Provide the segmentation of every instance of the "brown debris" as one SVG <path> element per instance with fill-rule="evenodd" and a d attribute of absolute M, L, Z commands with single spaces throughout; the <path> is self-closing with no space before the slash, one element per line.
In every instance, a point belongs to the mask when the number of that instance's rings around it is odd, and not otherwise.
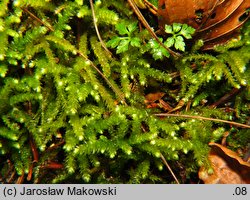
<path fill-rule="evenodd" d="M 209 154 L 209 159 L 212 165 L 213 170 L 213 174 L 209 174 L 205 168 L 203 166 L 199 171 L 199 178 L 204 181 L 205 184 L 249 184 L 250 182 L 250 163 L 244 161 L 234 152 L 219 144 L 210 142 L 209 145 L 211 146 L 211 150 Z"/>
<path fill-rule="evenodd" d="M 249 9 L 250 7 L 250 1 L 244 0 L 177 0 L 159 0 L 159 7 L 158 9 L 159 25 L 162 31 L 164 28 L 165 24 L 180 23 L 185 23 L 197 29 L 196 35 L 196 39 L 203 39 L 205 43 L 204 49 L 211 49 L 215 45 L 225 43 L 229 39 L 233 37 L 238 34 L 238 29 L 249 19 L 250 15 Z"/>
<path fill-rule="evenodd" d="M 155 93 L 150 93 L 145 96 L 145 103 L 149 103 L 154 102 L 161 99 L 165 94 L 164 92 L 157 92 Z"/>

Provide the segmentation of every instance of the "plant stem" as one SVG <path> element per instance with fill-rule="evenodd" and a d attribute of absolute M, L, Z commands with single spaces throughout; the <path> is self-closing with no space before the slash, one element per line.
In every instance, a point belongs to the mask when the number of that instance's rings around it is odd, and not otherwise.
<path fill-rule="evenodd" d="M 172 170 L 168 164 L 165 158 L 161 153 L 160 156 L 163 162 L 166 166 L 174 178 L 178 185 L 179 183 L 180 185 L 180 183 L 176 177 Z"/>
<path fill-rule="evenodd" d="M 236 126 L 244 128 L 250 128 L 250 126 L 245 124 L 235 122 L 219 119 L 211 118 L 200 116 L 187 115 L 183 114 L 178 114 L 164 113 L 160 113 L 158 114 L 154 114 L 155 116 L 162 117 L 174 117 L 187 118 L 203 120 L 219 122 L 225 123 Z"/>
<path fill-rule="evenodd" d="M 128 0 L 128 2 L 135 13 L 141 22 L 144 26 L 149 32 L 156 41 L 164 48 L 175 58 L 179 58 L 181 55 L 178 53 L 165 46 L 159 39 L 155 33 L 149 25 L 141 13 L 137 6 L 133 0 Z"/>
<path fill-rule="evenodd" d="M 90 4 L 92 13 L 93 21 L 97 36 L 101 44 L 101 45 L 110 56 L 114 56 L 112 54 L 108 49 L 102 39 L 97 25 L 97 21 L 94 8 L 93 1 L 94 0 L 90 0 Z"/>

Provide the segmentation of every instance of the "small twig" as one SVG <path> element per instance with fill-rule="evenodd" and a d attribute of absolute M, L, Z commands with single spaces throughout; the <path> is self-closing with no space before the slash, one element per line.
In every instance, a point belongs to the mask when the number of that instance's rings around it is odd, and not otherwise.
<path fill-rule="evenodd" d="M 55 144 L 52 146 L 48 147 L 48 149 L 46 149 L 46 153 L 48 151 L 51 151 L 59 147 L 59 146 L 63 146 L 61 145 L 65 144 L 65 140 L 62 139 L 61 141 L 56 144 Z"/>
<path fill-rule="evenodd" d="M 182 55 L 178 53 L 165 46 L 159 39 L 155 33 L 151 28 L 150 26 L 144 17 L 141 13 L 134 1 L 135 0 L 128 0 L 128 4 L 129 3 L 131 7 L 134 11 L 138 18 L 144 26 L 149 32 L 156 41 L 172 55 L 173 57 L 178 58 Z"/>
<path fill-rule="evenodd" d="M 32 13 L 26 8 L 21 8 L 24 12 L 28 13 L 32 18 L 36 20 L 40 23 L 44 25 L 46 27 L 51 31 L 53 32 L 54 30 L 52 26 L 47 24 L 40 19 Z"/>
<path fill-rule="evenodd" d="M 170 172 L 177 183 L 177 184 L 181 184 L 180 183 L 173 172 L 171 168 L 167 162 L 165 158 L 161 153 L 160 156 L 163 162 L 166 166 Z"/>
<path fill-rule="evenodd" d="M 226 94 L 222 97 L 216 102 L 209 106 L 209 107 L 214 108 L 230 99 L 230 98 L 238 93 L 240 93 L 238 92 L 242 89 L 233 88 L 230 92 Z"/>
<path fill-rule="evenodd" d="M 39 154 L 36 146 L 31 136 L 28 136 L 31 138 L 29 140 L 30 148 L 32 152 L 33 158 L 33 162 L 38 162 L 39 160 Z"/>
<path fill-rule="evenodd" d="M 29 181 L 32 179 L 33 170 L 34 166 L 34 163 L 32 162 L 29 168 L 28 174 L 26 180 Z"/>
<path fill-rule="evenodd" d="M 230 134 L 229 130 L 228 132 L 227 130 L 223 135 L 223 137 L 221 141 L 221 145 L 226 146 L 226 142 L 227 138 Z"/>
<path fill-rule="evenodd" d="M 15 172 L 14 166 L 9 159 L 8 161 L 7 159 L 8 166 L 8 170 L 5 174 L 3 178 L 3 179 L 6 183 L 5 179 L 6 181 L 8 177 L 11 173 L 12 171 L 13 173 L 13 169 Z"/>
<path fill-rule="evenodd" d="M 225 123 L 236 126 L 244 128 L 250 128 L 250 126 L 245 124 L 235 122 L 219 119 L 211 118 L 200 116 L 187 115 L 183 114 L 178 114 L 164 113 L 160 113 L 158 114 L 154 114 L 155 116 L 162 117 L 174 117 L 187 118 L 203 120 L 219 122 Z"/>
<path fill-rule="evenodd" d="M 16 173 L 16 171 L 14 170 L 11 175 L 8 181 L 6 182 L 8 183 L 12 183 L 12 180 L 14 180 Z"/>
<path fill-rule="evenodd" d="M 153 4 L 146 0 L 143 0 L 144 3 L 147 7 L 151 13 L 157 16 L 158 12 L 157 14 L 158 11 L 157 6 L 156 8 Z"/>
<path fill-rule="evenodd" d="M 113 56 L 112 54 L 108 49 L 102 39 L 97 25 L 97 21 L 94 8 L 93 1 L 94 0 L 90 0 L 90 4 L 92 13 L 94 26 L 96 31 L 97 36 L 100 42 L 102 47 L 104 48 L 106 52 L 108 52 L 109 55 Z"/>
<path fill-rule="evenodd" d="M 21 177 L 20 175 L 15 183 L 16 184 L 22 184 L 24 181 L 25 172 L 23 170 Z"/>

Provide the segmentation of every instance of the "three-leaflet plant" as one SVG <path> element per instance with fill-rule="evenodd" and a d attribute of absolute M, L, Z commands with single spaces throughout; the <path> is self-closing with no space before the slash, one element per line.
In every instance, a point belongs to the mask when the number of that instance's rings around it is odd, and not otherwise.
<path fill-rule="evenodd" d="M 185 45 L 184 38 L 189 39 L 191 39 L 193 34 L 195 33 L 195 29 L 191 27 L 186 24 L 173 23 L 173 25 L 165 25 L 165 32 L 172 35 L 172 36 L 167 38 L 166 43 L 165 41 L 166 46 L 170 47 L 174 46 L 176 50 L 185 51 Z"/>

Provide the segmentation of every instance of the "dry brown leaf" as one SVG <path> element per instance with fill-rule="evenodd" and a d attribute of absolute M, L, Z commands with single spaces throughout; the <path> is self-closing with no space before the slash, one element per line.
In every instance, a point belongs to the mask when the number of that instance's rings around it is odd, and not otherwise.
<path fill-rule="evenodd" d="M 177 0 L 179 1 L 173 0 L 159 0 L 158 5 L 158 9 L 159 21 L 160 27 L 164 27 L 165 24 L 171 24 L 175 22 L 178 23 L 185 23 L 196 28 L 197 28 L 203 23 L 206 21 L 209 14 L 210 9 L 211 10 L 218 0 Z"/>
<path fill-rule="evenodd" d="M 246 17 L 241 20 L 240 19 L 242 15 L 243 17 L 246 11 L 250 6 L 250 1 L 235 0 L 228 0 L 225 5 L 225 3 L 224 3 L 220 6 L 216 7 L 216 8 L 212 15 L 217 16 L 218 14 L 218 17 L 213 19 L 210 18 L 205 24 L 205 28 L 201 30 L 198 34 L 205 42 L 211 41 L 232 33 L 245 23 L 244 22 L 249 18 Z M 239 2 L 242 1 L 240 5 L 238 5 L 237 1 Z M 227 10 L 231 11 L 233 12 L 228 13 L 227 14 Z M 218 13 L 225 13 L 224 15 L 222 14 L 221 15 Z M 231 5 L 234 5 L 230 7 L 229 6 Z M 228 6 L 226 5 L 228 4 L 230 5 Z"/>
<path fill-rule="evenodd" d="M 209 143 L 210 147 L 211 145 L 211 150 L 209 154 L 209 159 L 212 165 L 213 170 L 213 174 L 209 174 L 205 168 L 203 166 L 199 171 L 199 178 L 204 181 L 205 184 L 249 184 L 250 182 L 250 163 L 248 163 L 244 161 L 234 152 L 219 144 L 215 143 Z"/>
<path fill-rule="evenodd" d="M 145 103 L 151 103 L 161 99 L 165 94 L 164 92 L 158 92 L 154 93 L 150 93 L 145 96 Z"/>
<path fill-rule="evenodd" d="M 244 0 L 228 0 L 222 2 L 216 6 L 214 10 L 211 14 L 210 18 L 200 30 L 201 31 L 211 28 L 216 25 L 225 20 L 232 14 L 241 6 L 241 8 L 244 7 L 244 4 L 242 4 Z M 220 12 L 223 11 L 225 12 Z"/>
<path fill-rule="evenodd" d="M 159 0 L 158 17 L 159 15 L 159 26 L 163 31 L 165 24 L 180 23 L 185 23 L 197 29 L 196 39 L 203 39 L 205 43 L 204 49 L 208 49 L 213 48 L 214 45 L 224 43 L 229 39 L 235 36 L 239 27 L 240 27 L 249 19 L 250 15 L 249 9 L 250 7 L 250 0 L 177 0 Z"/>

